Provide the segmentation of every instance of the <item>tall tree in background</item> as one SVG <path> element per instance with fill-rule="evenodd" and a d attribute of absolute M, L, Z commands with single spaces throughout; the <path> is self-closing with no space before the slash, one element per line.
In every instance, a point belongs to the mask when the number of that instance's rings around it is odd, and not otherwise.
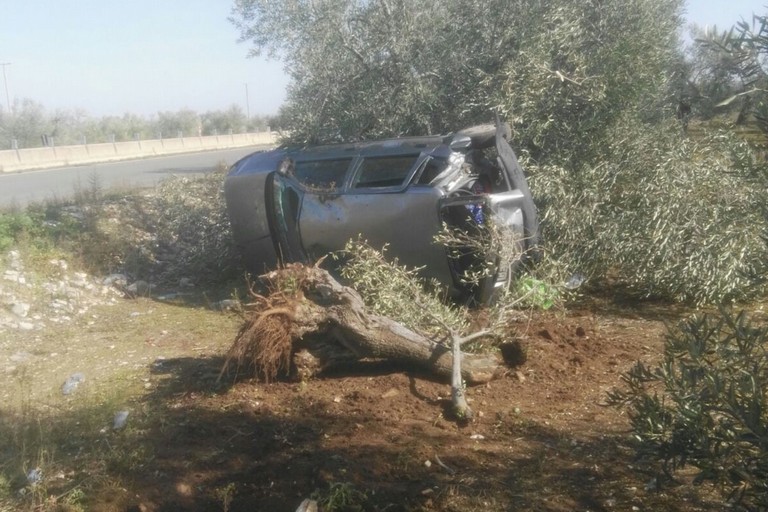
<path fill-rule="evenodd" d="M 612 122 L 625 110 L 633 110 L 642 118 L 658 116 L 671 104 L 668 74 L 677 55 L 681 0 L 472 0 L 288 0 L 277 5 L 267 0 L 236 0 L 232 19 L 244 39 L 253 43 L 253 54 L 280 55 L 292 79 L 285 112 L 295 139 L 302 142 L 340 139 L 351 140 L 397 135 L 450 131 L 491 117 L 491 110 L 498 111 L 517 128 L 516 140 L 536 158 L 557 158 L 566 162 L 588 151 L 596 152 Z"/>
<path fill-rule="evenodd" d="M 50 133 L 52 124 L 42 105 L 30 99 L 24 99 L 15 101 L 14 106 L 11 114 L 4 116 L 3 120 L 6 137 L 15 139 L 20 147 L 36 147 L 41 145 L 41 135 Z M 10 147 L 10 142 L 8 139 L 8 147 Z"/>
<path fill-rule="evenodd" d="M 703 120 L 708 120 L 719 114 L 730 112 L 739 107 L 739 102 L 731 102 L 727 107 L 720 104 L 740 91 L 740 82 L 736 60 L 716 42 L 727 36 L 728 31 L 722 32 L 715 27 L 705 29 L 695 25 L 690 32 L 695 42 L 689 49 L 686 62 L 687 70 L 687 83 L 683 88 L 683 94 L 690 104 L 696 117 Z"/>
<path fill-rule="evenodd" d="M 698 44 L 699 52 L 710 56 L 710 64 L 703 69 L 721 80 L 710 80 L 705 83 L 717 85 L 722 82 L 729 82 L 731 94 L 722 97 L 719 105 L 726 106 L 736 104 L 739 112 L 736 124 L 746 124 L 753 116 L 764 133 L 768 133 L 768 70 L 765 65 L 768 54 L 768 16 L 754 15 L 751 24 L 746 21 L 741 21 L 728 31 L 721 32 L 714 29 L 699 34 Z"/>
<path fill-rule="evenodd" d="M 183 109 L 176 112 L 167 111 L 163 112 L 158 112 L 157 119 L 157 128 L 163 138 L 173 138 L 181 136 L 194 136 L 198 135 L 201 128 L 200 117 L 196 112 L 188 109 Z"/>

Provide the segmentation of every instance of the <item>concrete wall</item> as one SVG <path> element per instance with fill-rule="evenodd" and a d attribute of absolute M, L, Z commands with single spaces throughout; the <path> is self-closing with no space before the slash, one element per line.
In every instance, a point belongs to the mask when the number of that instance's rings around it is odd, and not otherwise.
<path fill-rule="evenodd" d="M 253 133 L 154 140 L 133 141 L 69 146 L 35 148 L 0 151 L 0 172 L 9 172 L 112 161 L 209 150 L 233 148 L 276 143 L 278 135 L 274 132 Z"/>

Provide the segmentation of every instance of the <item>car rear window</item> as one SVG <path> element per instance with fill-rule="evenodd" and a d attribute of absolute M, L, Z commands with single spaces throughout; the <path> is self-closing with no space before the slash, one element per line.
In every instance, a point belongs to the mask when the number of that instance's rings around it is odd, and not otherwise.
<path fill-rule="evenodd" d="M 295 169 L 294 173 L 297 180 L 306 186 L 314 188 L 332 189 L 341 187 L 343 183 L 348 168 L 352 159 L 350 158 L 337 159 L 310 161 L 297 161 L 295 164 Z"/>
<path fill-rule="evenodd" d="M 394 156 L 365 158 L 361 164 L 356 180 L 354 184 L 354 188 L 375 188 L 396 187 L 401 185 L 408 176 L 418 156 L 419 155 L 409 155 L 403 156 Z"/>

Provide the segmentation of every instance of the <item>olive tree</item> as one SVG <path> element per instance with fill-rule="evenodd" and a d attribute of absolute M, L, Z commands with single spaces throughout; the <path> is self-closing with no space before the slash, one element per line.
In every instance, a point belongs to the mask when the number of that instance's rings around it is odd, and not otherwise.
<path fill-rule="evenodd" d="M 667 94 L 665 73 L 676 53 L 681 0 L 643 0 L 594 2 L 590 0 L 537 2 L 525 0 L 424 1 L 408 0 L 290 0 L 277 5 L 266 0 L 236 0 L 232 18 L 244 41 L 252 42 L 252 53 L 281 57 L 292 80 L 286 108 L 296 140 L 364 139 L 377 136 L 449 131 L 480 120 L 487 121 L 492 110 L 500 111 L 519 129 L 519 141 L 540 157 L 558 156 L 566 149 L 590 147 L 623 108 L 633 108 L 646 114 L 658 112 Z"/>
<path fill-rule="evenodd" d="M 444 0 L 288 0 L 277 5 L 267 0 L 235 0 L 232 20 L 254 53 L 281 57 L 292 80 L 282 113 L 293 142 L 303 143 L 453 131 L 500 114 L 512 126 L 513 144 L 528 171 L 534 197 L 542 217 L 543 239 L 560 265 L 600 282 L 614 276 L 634 294 L 698 301 L 745 297 L 756 262 L 766 259 L 766 247 L 758 235 L 766 223 L 755 208 L 767 200 L 765 189 L 754 185 L 749 178 L 761 164 L 739 141 L 714 133 L 694 142 L 683 136 L 674 114 L 680 99 L 682 48 L 679 38 L 683 0 Z"/>
<path fill-rule="evenodd" d="M 706 29 L 694 25 L 691 31 L 694 43 L 689 50 L 686 62 L 688 67 L 685 93 L 696 116 L 707 121 L 718 114 L 726 113 L 738 107 L 738 102 L 732 102 L 727 106 L 721 104 L 726 100 L 742 91 L 739 87 L 738 67 L 735 59 L 725 51 L 718 44 L 709 44 L 708 40 L 713 37 L 719 39 L 727 34 L 727 32 L 719 32 L 716 28 Z"/>
<path fill-rule="evenodd" d="M 248 121 L 242 108 L 237 105 L 231 105 L 227 110 L 211 110 L 200 115 L 200 119 L 202 126 L 203 135 L 225 134 L 229 132 L 238 133 L 242 132 L 247 125 Z"/>
<path fill-rule="evenodd" d="M 764 132 L 768 132 L 768 71 L 765 60 L 768 55 L 768 15 L 754 15 L 751 23 L 743 20 L 727 31 L 709 30 L 700 35 L 699 44 L 703 51 L 715 55 L 718 60 L 711 67 L 713 73 L 725 74 L 730 77 L 736 93 L 725 99 L 719 104 L 726 105 L 736 101 L 740 102 L 738 124 L 744 124 L 752 114 L 757 121 L 758 125 Z"/>

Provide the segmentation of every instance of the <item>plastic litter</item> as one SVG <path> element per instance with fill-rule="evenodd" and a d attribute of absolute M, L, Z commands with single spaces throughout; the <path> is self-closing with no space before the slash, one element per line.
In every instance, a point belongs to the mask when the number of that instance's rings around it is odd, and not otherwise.
<path fill-rule="evenodd" d="M 43 478 L 43 474 L 41 468 L 34 468 L 29 471 L 26 476 L 28 483 L 32 486 L 34 486 L 41 482 Z"/>
<path fill-rule="evenodd" d="M 579 288 L 583 284 L 586 279 L 583 275 L 579 273 L 575 273 L 568 279 L 564 285 L 565 289 L 572 290 Z"/>
<path fill-rule="evenodd" d="M 75 391 L 80 384 L 85 381 L 85 374 L 78 372 L 74 373 L 68 377 L 62 386 L 61 391 L 63 395 L 68 395 Z"/>
<path fill-rule="evenodd" d="M 123 428 L 126 426 L 128 417 L 130 413 L 126 410 L 115 412 L 113 424 L 113 429 L 118 430 Z"/>

